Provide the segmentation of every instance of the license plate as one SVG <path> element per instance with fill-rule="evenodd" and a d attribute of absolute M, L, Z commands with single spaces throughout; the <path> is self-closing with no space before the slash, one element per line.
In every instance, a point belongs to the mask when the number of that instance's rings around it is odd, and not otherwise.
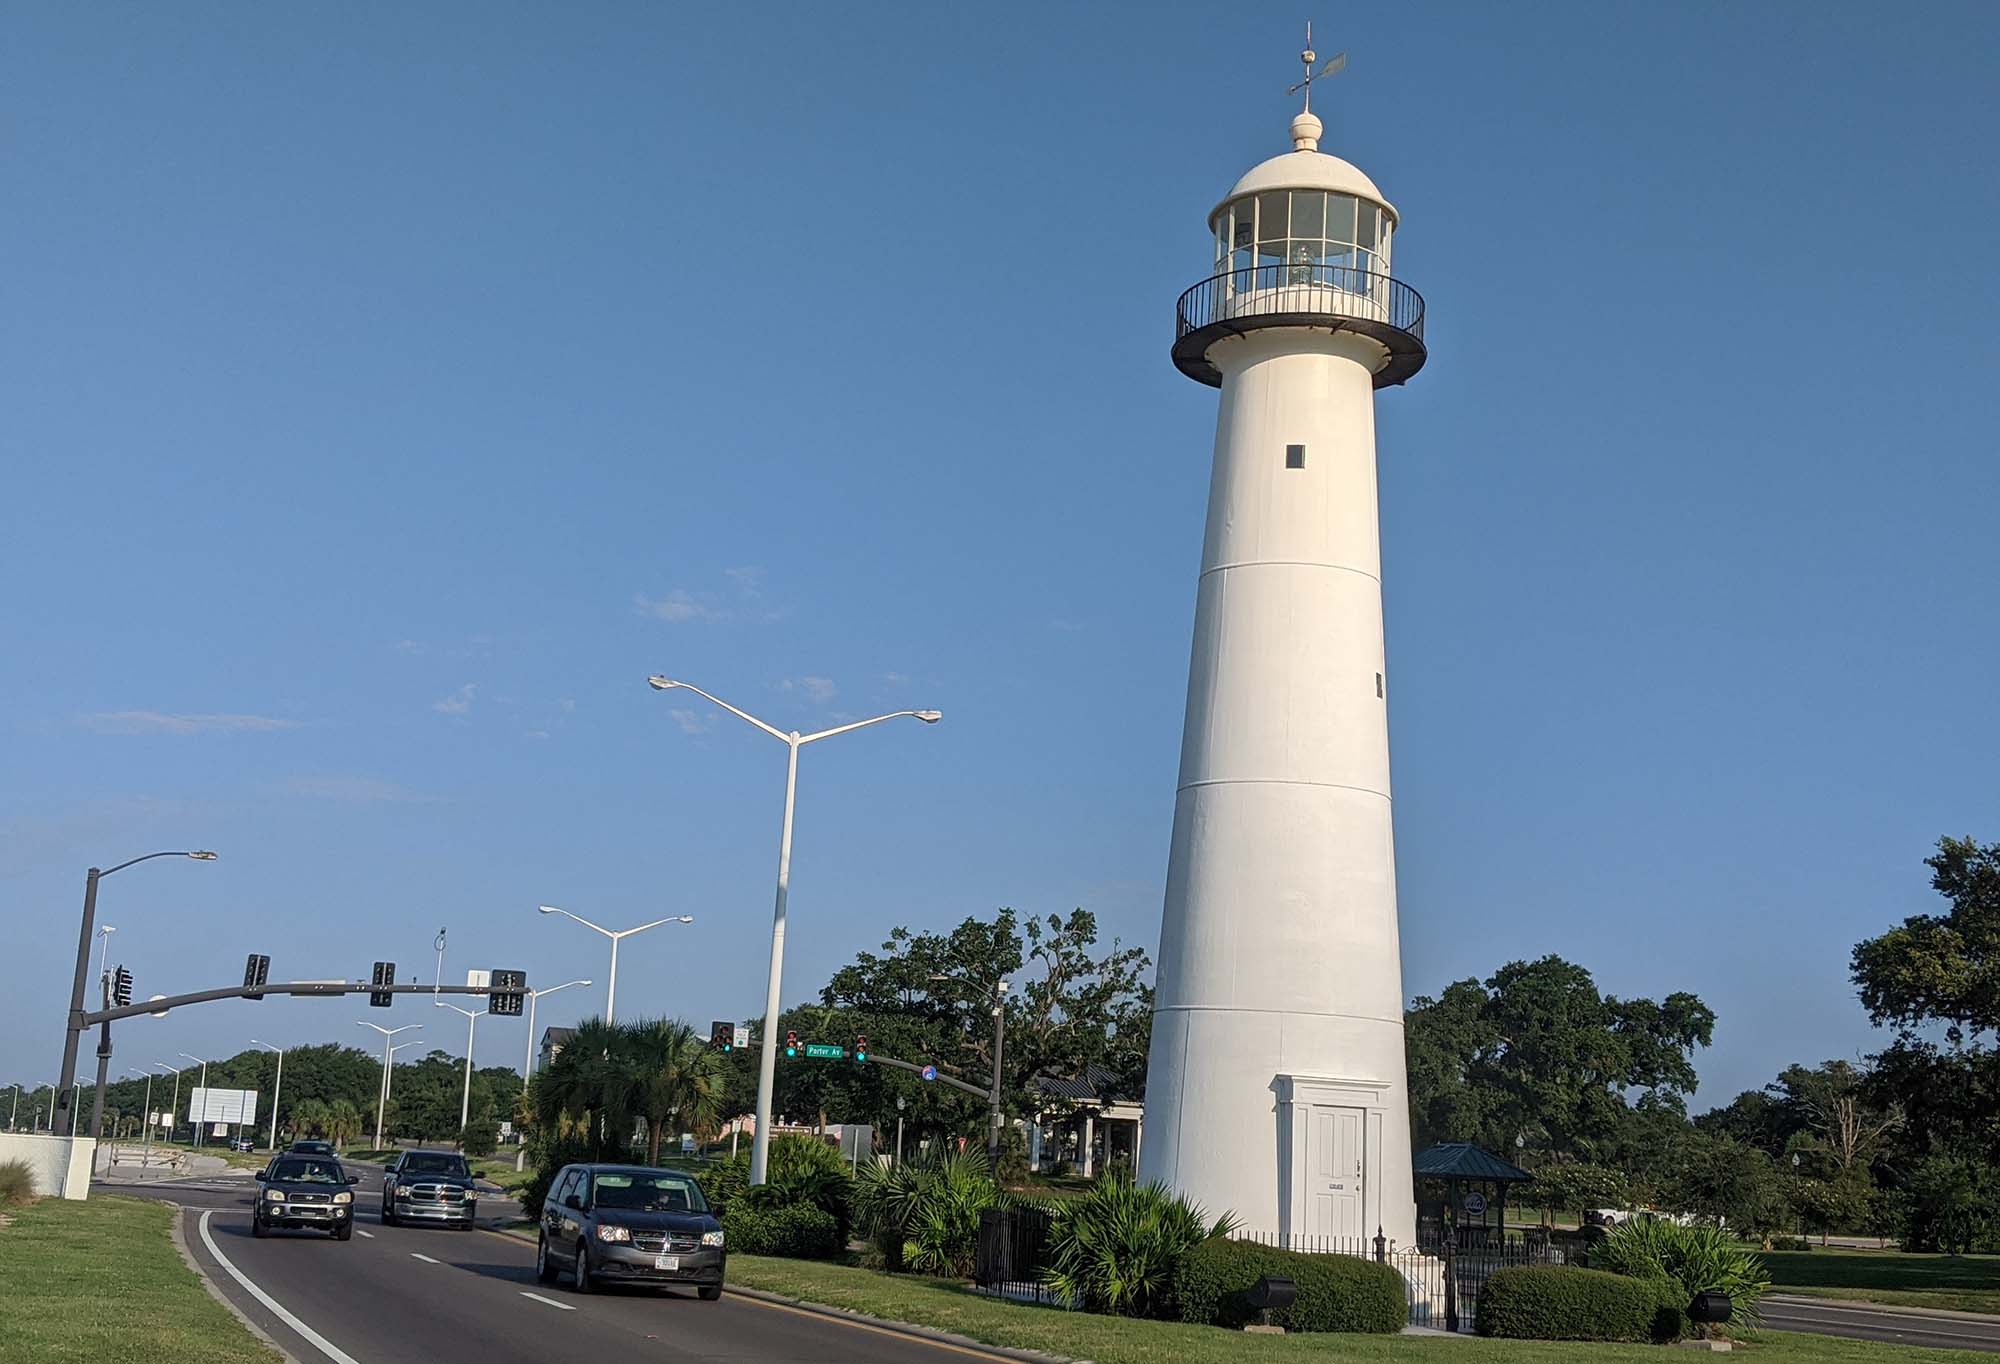
<path fill-rule="evenodd" d="M 673 1255 L 659 1255 L 655 1257 L 655 1268 L 664 1271 L 677 1271 L 680 1266 L 680 1257 Z"/>

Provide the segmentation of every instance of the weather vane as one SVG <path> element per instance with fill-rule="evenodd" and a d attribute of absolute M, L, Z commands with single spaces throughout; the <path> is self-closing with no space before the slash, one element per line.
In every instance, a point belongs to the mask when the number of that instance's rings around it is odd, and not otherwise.
<path fill-rule="evenodd" d="M 1346 66 L 1347 53 L 1341 52 L 1329 59 L 1319 70 L 1315 71 L 1313 65 L 1318 56 L 1311 46 L 1311 26 L 1309 20 L 1306 25 L 1306 45 L 1300 56 L 1305 69 L 1305 78 L 1288 89 L 1288 94 L 1304 92 L 1304 111 L 1310 114 L 1310 88 L 1314 80 L 1327 78 L 1339 73 Z"/>

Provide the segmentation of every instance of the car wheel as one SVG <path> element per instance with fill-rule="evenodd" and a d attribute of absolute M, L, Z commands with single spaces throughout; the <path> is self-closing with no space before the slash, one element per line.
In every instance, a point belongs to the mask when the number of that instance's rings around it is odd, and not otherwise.
<path fill-rule="evenodd" d="M 723 1293 L 721 1285 L 705 1286 L 699 1286 L 698 1293 L 699 1298 L 704 1301 L 718 1301 Z"/>
<path fill-rule="evenodd" d="M 380 1213 L 380 1219 L 383 1225 L 387 1225 L 391 1226 L 396 1225 L 394 1214 L 389 1206 L 385 1203 L 382 1207 Z"/>
<path fill-rule="evenodd" d="M 554 1282 L 558 1273 L 549 1258 L 546 1235 L 538 1236 L 536 1266 L 536 1276 L 538 1281 L 545 1284 Z"/>
<path fill-rule="evenodd" d="M 268 1235 L 268 1230 L 262 1216 L 253 1211 L 253 1217 L 252 1234 L 254 1238 L 262 1239 Z"/>
<path fill-rule="evenodd" d="M 588 1258 L 587 1243 L 579 1242 L 577 1247 L 573 1276 L 574 1290 L 580 1294 L 591 1294 L 594 1288 Z"/>
<path fill-rule="evenodd" d="M 332 1239 L 344 1242 L 352 1240 L 352 1228 L 351 1221 L 331 1230 Z"/>

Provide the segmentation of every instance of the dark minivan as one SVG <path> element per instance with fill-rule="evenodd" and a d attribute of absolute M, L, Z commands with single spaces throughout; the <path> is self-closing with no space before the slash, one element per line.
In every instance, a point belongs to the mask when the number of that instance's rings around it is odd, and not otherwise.
<path fill-rule="evenodd" d="M 566 1269 L 580 1294 L 621 1283 L 655 1286 L 696 1285 L 701 1300 L 714 1301 L 722 1295 L 725 1261 L 723 1230 L 693 1178 L 680 1172 L 641 1166 L 586 1164 L 563 1167 L 551 1185 L 541 1210 L 537 1260 L 537 1277 L 546 1284 Z"/>

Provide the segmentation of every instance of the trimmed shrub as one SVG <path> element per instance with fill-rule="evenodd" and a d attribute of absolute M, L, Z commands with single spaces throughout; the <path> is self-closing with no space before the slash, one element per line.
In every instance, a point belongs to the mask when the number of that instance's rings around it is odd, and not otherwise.
<path fill-rule="evenodd" d="M 1681 1336 L 1685 1300 L 1677 1282 L 1635 1278 L 1605 1271 L 1551 1266 L 1524 1266 L 1497 1270 L 1479 1291 L 1475 1327 L 1481 1336 L 1523 1339 L 1640 1342 L 1666 1342 Z"/>
<path fill-rule="evenodd" d="M 1291 1331 L 1396 1333 L 1406 1325 L 1408 1309 L 1402 1277 L 1390 1266 L 1352 1256 L 1303 1254 L 1244 1242 L 1214 1239 L 1197 1246 L 1183 1260 L 1173 1286 L 1173 1303 L 1180 1321 L 1240 1328 L 1256 1316 L 1238 1297 L 1262 1276 L 1287 1277 L 1297 1284 L 1297 1299 L 1291 1308 L 1272 1314 L 1271 1321 Z"/>
<path fill-rule="evenodd" d="M 17 1161 L 0 1162 L 0 1208 L 26 1203 L 34 1197 L 34 1183 L 31 1169 L 25 1162 Z"/>
<path fill-rule="evenodd" d="M 721 1216 L 727 1250 L 738 1253 L 808 1259 L 823 1259 L 833 1257 L 844 1248 L 834 1217 L 809 1203 L 760 1208 L 739 1202 Z"/>

